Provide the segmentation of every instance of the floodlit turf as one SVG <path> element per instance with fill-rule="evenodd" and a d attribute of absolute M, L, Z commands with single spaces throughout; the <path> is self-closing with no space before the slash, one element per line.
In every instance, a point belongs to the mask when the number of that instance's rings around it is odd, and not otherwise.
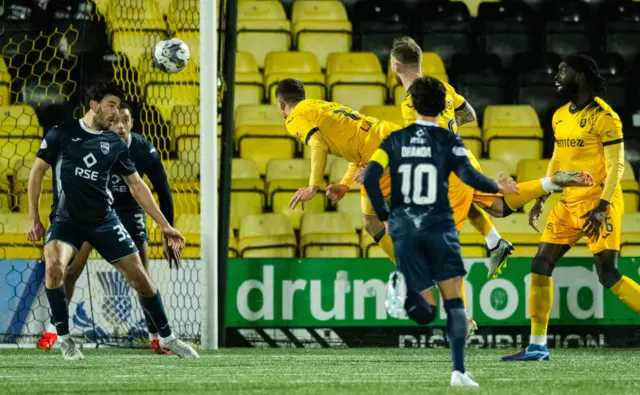
<path fill-rule="evenodd" d="M 498 361 L 500 355 L 516 350 L 468 350 L 468 368 L 480 384 L 480 389 L 451 389 L 448 385 L 450 374 L 449 351 L 444 349 L 235 349 L 204 353 L 198 361 L 183 361 L 175 357 L 157 356 L 147 350 L 105 349 L 85 351 L 85 361 L 73 362 L 63 361 L 58 349 L 45 353 L 36 349 L 22 350 L 0 349 L 0 394 L 107 393 L 113 394 L 124 393 L 139 394 L 148 393 L 187 394 L 206 393 L 279 394 L 283 393 L 302 394 L 414 394 L 457 393 L 516 394 L 581 394 L 640 394 L 640 352 L 636 350 L 552 350 L 552 361 L 540 363 L 503 363 Z"/>

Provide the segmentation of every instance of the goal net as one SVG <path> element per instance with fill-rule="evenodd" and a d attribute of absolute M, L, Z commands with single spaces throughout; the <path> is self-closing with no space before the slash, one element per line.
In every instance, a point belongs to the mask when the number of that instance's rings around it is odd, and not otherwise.
<path fill-rule="evenodd" d="M 149 270 L 161 293 L 174 333 L 185 339 L 198 342 L 200 335 L 200 311 L 199 123 L 199 0 L 96 0 L 56 6 L 57 2 L 41 2 L 43 9 L 28 2 L 4 1 L 0 37 L 0 101 L 2 121 L 0 172 L 0 343 L 33 343 L 47 327 L 50 319 L 49 307 L 44 289 L 43 243 L 26 243 L 28 219 L 27 185 L 30 168 L 44 135 L 51 127 L 64 120 L 81 118 L 87 106 L 86 88 L 99 79 L 113 80 L 126 91 L 126 100 L 134 110 L 134 130 L 152 142 L 161 154 L 173 193 L 176 226 L 188 239 L 180 271 L 171 270 L 162 256 L 162 236 L 155 224 L 147 218 L 151 261 Z M 94 252 L 77 284 L 69 309 L 72 335 L 85 342 L 118 345 L 134 345 L 148 337 L 145 321 L 135 293 L 114 268 Z M 183 72 L 169 75 L 154 68 L 151 56 L 156 42 L 169 37 L 179 37 L 190 47 L 191 61 Z M 45 179 L 40 211 L 43 222 L 47 228 L 53 199 L 50 171 Z"/>

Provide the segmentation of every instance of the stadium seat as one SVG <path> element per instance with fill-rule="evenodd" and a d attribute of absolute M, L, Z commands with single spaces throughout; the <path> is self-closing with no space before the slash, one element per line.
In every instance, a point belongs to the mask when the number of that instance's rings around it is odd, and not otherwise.
<path fill-rule="evenodd" d="M 483 2 L 479 7 L 479 11 L 477 19 L 479 27 L 479 31 L 480 47 L 483 52 L 496 54 L 502 61 L 503 65 L 510 67 L 513 55 L 520 52 L 529 52 L 532 48 L 532 23 L 533 17 L 531 8 L 525 2 Z M 474 15 L 472 10 L 471 14 Z"/>
<path fill-rule="evenodd" d="M 137 69 L 138 85 L 144 90 L 149 84 L 172 84 L 189 83 L 194 84 L 199 81 L 199 72 L 194 63 L 189 62 L 183 71 L 170 74 L 162 71 L 154 66 L 153 61 L 153 55 L 150 53 L 146 53 L 141 56 Z"/>
<path fill-rule="evenodd" d="M 625 213 L 634 213 L 638 211 L 640 200 L 640 194 L 638 182 L 636 181 L 633 170 L 631 164 L 627 161 L 625 164 L 625 168 L 622 180 L 621 181 L 621 188 L 623 192 L 624 199 Z"/>
<path fill-rule="evenodd" d="M 0 137 L 43 137 L 43 130 L 40 126 L 38 117 L 33 107 L 26 105 L 9 105 L 7 106 L 0 106 Z"/>
<path fill-rule="evenodd" d="M 8 213 L 12 210 L 11 197 L 9 194 L 5 193 L 0 193 L 0 213 Z"/>
<path fill-rule="evenodd" d="M 172 108 L 171 117 L 171 140 L 173 149 L 184 150 L 186 144 L 182 144 L 181 140 L 192 138 L 199 138 L 200 134 L 199 111 L 199 106 L 189 106 L 177 105 Z"/>
<path fill-rule="evenodd" d="M 334 257 L 349 258 L 357 258 L 361 257 L 361 252 L 360 241 L 349 214 L 340 212 L 324 213 L 309 213 L 305 212 L 302 219 L 302 224 L 300 232 L 300 241 L 301 257 L 312 258 L 330 258 Z"/>
<path fill-rule="evenodd" d="M 336 161 L 339 161 L 343 159 L 337 157 L 330 154 L 327 156 L 327 160 L 325 168 L 325 177 L 328 177 L 331 171 L 331 169 L 333 165 Z M 311 152 L 308 146 L 304 145 L 303 146 L 303 159 L 307 159 L 307 160 L 311 158 Z"/>
<path fill-rule="evenodd" d="M 372 53 L 330 53 L 327 60 L 326 83 L 330 100 L 347 106 L 357 111 L 364 105 L 384 105 L 387 96 L 386 80 L 377 57 Z"/>
<path fill-rule="evenodd" d="M 297 245 L 293 229 L 287 218 L 283 215 L 278 213 L 268 213 L 270 214 L 251 215 L 245 216 L 241 221 L 238 240 L 238 249 L 240 256 L 245 258 L 262 257 L 272 257 L 291 258 L 296 256 Z"/>
<path fill-rule="evenodd" d="M 388 258 L 388 257 L 382 248 L 378 246 L 378 244 L 373 240 L 372 236 L 366 232 L 362 232 L 362 237 L 361 246 L 363 257 L 370 258 Z"/>
<path fill-rule="evenodd" d="M 147 86 L 145 93 L 145 100 L 147 104 L 155 106 L 165 120 L 171 119 L 173 108 L 176 106 L 199 106 L 199 86 L 188 84 L 156 84 Z"/>
<path fill-rule="evenodd" d="M 17 213 L 2 213 L 0 216 L 0 259 L 4 260 L 13 259 L 42 259 L 42 242 L 31 243 L 26 240 L 25 231 L 28 227 L 29 223 L 29 219 L 27 214 Z"/>
<path fill-rule="evenodd" d="M 394 39 L 409 34 L 409 17 L 403 5 L 398 2 L 382 0 L 361 0 L 355 4 L 352 16 L 352 21 L 354 25 L 354 50 L 358 51 L 375 53 L 383 66 L 388 64 L 389 53 Z"/>
<path fill-rule="evenodd" d="M 254 105 L 261 104 L 264 96 L 263 77 L 259 70 L 254 58 L 252 54 L 248 52 L 236 52 L 236 59 L 235 82 L 234 104 L 235 110 L 240 105 Z"/>
<path fill-rule="evenodd" d="M 150 31 L 115 31 L 112 36 L 112 45 L 113 49 L 116 53 L 120 53 L 126 56 L 131 67 L 135 69 L 139 67 L 142 58 L 144 54 L 151 54 L 156 43 L 164 39 L 164 35 L 160 32 Z"/>
<path fill-rule="evenodd" d="M 253 161 L 245 159 L 238 159 L 234 158 L 232 162 L 232 171 L 231 175 L 232 179 L 231 204 L 231 225 L 232 229 L 238 229 L 242 218 L 247 215 L 259 214 L 263 212 L 263 208 L 266 203 L 266 197 L 264 185 L 264 181 L 260 178 L 257 167 Z"/>
<path fill-rule="evenodd" d="M 157 0 L 110 0 L 107 8 L 106 19 L 108 27 L 111 31 L 122 30 L 166 30 L 166 25 L 160 7 Z"/>
<path fill-rule="evenodd" d="M 349 162 L 341 158 L 336 159 L 331 165 L 329 173 L 329 184 L 336 184 L 340 183 L 348 168 Z M 351 187 L 351 191 L 359 191 L 362 186 L 358 183 L 354 183 Z"/>
<path fill-rule="evenodd" d="M 296 152 L 297 142 L 287 131 L 282 116 L 274 105 L 262 105 L 254 106 L 242 105 L 236 110 L 235 121 L 235 140 L 241 158 L 250 159 L 256 163 L 258 170 L 261 175 L 265 174 L 268 162 L 273 159 L 292 159 Z"/>
<path fill-rule="evenodd" d="M 602 53 L 598 54 L 591 54 L 598 66 L 599 73 L 606 79 L 606 91 L 598 95 L 603 99 L 616 111 L 620 111 L 628 105 L 627 92 L 628 87 L 627 74 L 627 68 L 624 60 L 619 54 L 613 53 Z"/>
<path fill-rule="evenodd" d="M 484 138 L 489 158 L 502 160 L 507 166 L 510 175 L 516 175 L 518 161 L 522 159 L 538 159 L 542 157 L 543 151 L 543 133 L 536 112 L 531 106 L 517 105 L 513 106 L 489 106 L 485 109 Z"/>
<path fill-rule="evenodd" d="M 478 125 L 477 121 L 473 121 L 458 127 L 458 135 L 460 136 L 468 150 L 471 151 L 476 158 L 481 158 L 484 152 L 483 145 L 482 135 L 482 131 Z"/>
<path fill-rule="evenodd" d="M 530 227 L 528 215 L 519 213 L 515 213 L 505 218 L 492 218 L 493 223 L 500 233 L 502 237 L 508 240 L 514 245 L 515 249 L 512 256 L 517 257 L 531 257 L 535 256 L 538 249 L 540 234 Z"/>
<path fill-rule="evenodd" d="M 0 58 L 0 106 L 10 106 L 10 94 L 12 78 L 7 67 L 5 62 L 3 58 Z"/>
<path fill-rule="evenodd" d="M 545 177 L 548 167 L 550 161 L 547 159 L 525 159 L 519 161 L 517 165 L 516 178 L 517 182 L 523 182 L 538 179 Z"/>
<path fill-rule="evenodd" d="M 324 193 L 320 190 L 312 200 L 304 204 L 304 209 L 299 205 L 294 209 L 287 207 L 293 195 L 298 189 L 309 185 L 310 167 L 310 160 L 300 159 L 283 160 L 275 159 L 268 163 L 266 178 L 267 197 L 273 212 L 285 215 L 289 220 L 295 229 L 299 229 L 301 217 L 304 213 L 316 213 L 325 211 L 326 199 Z"/>
<path fill-rule="evenodd" d="M 536 111 L 540 119 L 544 120 L 552 118 L 546 115 L 551 113 L 564 104 L 557 97 L 557 89 L 554 83 L 554 77 L 562 59 L 557 54 L 547 53 L 539 54 L 533 53 L 515 55 L 512 63 L 512 67 L 516 76 L 516 91 L 515 95 L 516 103 L 531 105 Z"/>
<path fill-rule="evenodd" d="M 295 78 L 301 80 L 305 85 L 306 99 L 323 99 L 326 97 L 325 84 L 325 77 L 321 70 L 320 64 L 314 54 L 310 52 L 270 52 L 266 57 L 265 61 L 264 78 L 264 85 L 268 93 L 270 102 L 274 105 L 276 102 L 275 91 L 277 83 L 281 80 L 287 78 Z"/>
<path fill-rule="evenodd" d="M 199 8 L 200 0 L 171 0 L 169 8 L 166 14 L 168 23 L 171 31 L 186 30 L 191 30 L 198 31 L 200 26 L 199 15 L 200 15 Z"/>
<path fill-rule="evenodd" d="M 179 192 L 196 192 L 200 190 L 199 177 L 199 162 L 190 161 L 182 159 L 174 160 L 165 165 L 165 169 L 172 191 Z"/>
<path fill-rule="evenodd" d="M 438 54 L 434 52 L 423 52 L 422 57 L 422 74 L 426 76 L 430 76 L 445 82 L 450 82 L 442 60 Z M 397 106 L 400 106 L 406 95 L 404 88 L 396 79 L 390 66 L 389 65 L 387 75 L 387 82 L 391 98 Z M 404 123 L 400 123 L 401 126 Z"/>
<path fill-rule="evenodd" d="M 404 121 L 402 117 L 402 113 L 400 107 L 396 105 L 384 105 L 380 106 L 374 105 L 366 105 L 361 108 L 359 112 L 364 115 L 373 117 L 377 119 L 391 122 L 399 126 L 404 126 Z"/>
<path fill-rule="evenodd" d="M 478 161 L 481 167 L 483 174 L 495 180 L 501 172 L 504 173 L 505 178 L 509 174 L 508 169 L 505 163 L 499 160 L 491 159 L 479 159 Z"/>
<path fill-rule="evenodd" d="M 621 240 L 621 255 L 625 256 L 638 257 L 637 253 L 640 252 L 640 213 L 626 213 L 623 218 Z"/>
<path fill-rule="evenodd" d="M 266 57 L 269 52 L 282 51 L 286 51 L 290 49 L 291 43 L 291 24 L 286 18 L 282 5 L 276 0 L 264 0 L 260 1 L 244 0 L 238 1 L 237 48 L 238 51 L 246 51 L 252 53 L 259 67 L 265 67 Z"/>
<path fill-rule="evenodd" d="M 484 238 L 471 224 L 470 221 L 466 220 L 459 234 L 462 253 L 463 258 L 482 258 L 487 256 L 487 250 Z"/>
<path fill-rule="evenodd" d="M 76 83 L 73 81 L 57 82 L 41 78 L 30 78 L 23 85 L 20 92 L 19 101 L 34 108 L 38 115 L 38 119 L 41 125 L 48 129 L 60 123 L 68 118 L 69 108 L 69 103 L 73 100 L 73 95 L 76 90 Z"/>
<path fill-rule="evenodd" d="M 351 35 L 352 27 L 349 21 L 343 4 L 338 1 L 323 1 L 312 0 L 294 2 L 292 13 L 292 30 L 294 45 L 299 51 L 306 51 L 314 53 L 318 59 L 322 68 L 327 67 L 327 58 L 330 53 L 345 52 L 351 52 Z"/>
<path fill-rule="evenodd" d="M 604 50 L 608 52 L 618 53 L 630 64 L 640 53 L 638 47 L 638 43 L 640 39 L 640 4 L 636 2 L 607 2 L 601 4 L 599 11 L 604 24 Z"/>
<path fill-rule="evenodd" d="M 200 238 L 200 228 L 201 224 L 200 219 L 200 215 L 182 215 L 176 218 L 175 223 L 176 228 L 181 230 L 186 239 L 186 244 L 182 251 L 182 259 L 200 259 L 200 247 L 201 243 Z M 156 227 L 155 222 L 153 227 Z"/>
<path fill-rule="evenodd" d="M 356 192 L 348 192 L 341 200 L 337 202 L 336 207 L 336 211 L 346 213 L 350 215 L 352 219 L 354 225 L 357 230 L 361 230 L 363 225 L 363 216 L 361 206 L 361 197 L 360 193 Z"/>
<path fill-rule="evenodd" d="M 476 54 L 472 55 L 455 55 L 451 71 L 456 77 L 456 91 L 465 97 L 465 98 L 474 108 L 479 122 L 481 122 L 485 107 L 490 105 L 510 103 L 507 93 L 504 71 L 501 61 L 496 55 L 488 54 Z"/>
<path fill-rule="evenodd" d="M 544 51 L 557 53 L 562 57 L 577 53 L 586 53 L 591 52 L 593 46 L 592 39 L 592 17 L 589 7 L 586 3 L 576 0 L 560 1 L 551 1 L 543 2 L 539 9 L 539 17 L 543 22 Z"/>
<path fill-rule="evenodd" d="M 193 215 L 200 214 L 200 202 L 199 195 L 198 191 L 178 191 L 172 193 L 175 210 L 175 216 L 177 217 L 183 215 Z"/>
<path fill-rule="evenodd" d="M 472 19 L 466 6 L 460 2 L 427 2 L 420 3 L 414 15 L 413 26 L 416 31 L 417 41 L 423 50 L 437 53 L 447 67 L 451 66 L 454 54 L 471 52 L 471 41 L 469 36 L 471 32 Z"/>

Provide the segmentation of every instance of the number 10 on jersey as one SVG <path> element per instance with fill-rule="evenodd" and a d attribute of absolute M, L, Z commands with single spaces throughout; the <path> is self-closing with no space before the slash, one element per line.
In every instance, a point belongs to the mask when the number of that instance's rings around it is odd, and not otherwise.
<path fill-rule="evenodd" d="M 403 164 L 398 167 L 398 173 L 402 175 L 401 190 L 405 204 L 428 205 L 435 203 L 437 198 L 437 169 L 433 164 L 423 163 L 415 166 L 411 164 Z"/>

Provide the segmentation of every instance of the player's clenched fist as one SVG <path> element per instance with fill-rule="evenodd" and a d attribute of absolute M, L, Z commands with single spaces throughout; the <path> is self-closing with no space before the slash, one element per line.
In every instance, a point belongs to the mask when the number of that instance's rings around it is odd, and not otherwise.
<path fill-rule="evenodd" d="M 326 196 L 330 199 L 333 204 L 335 204 L 344 197 L 347 192 L 349 191 L 349 187 L 345 185 L 340 184 L 336 185 L 337 184 L 331 184 L 326 189 Z"/>
<path fill-rule="evenodd" d="M 27 240 L 31 242 L 36 242 L 41 240 L 44 235 L 45 231 L 42 223 L 39 219 L 34 221 L 30 221 L 29 227 L 27 231 Z"/>
<path fill-rule="evenodd" d="M 499 192 L 504 195 L 511 194 L 519 194 L 519 190 L 515 181 L 511 177 L 505 178 L 502 172 L 498 175 L 497 185 L 498 183 Z"/>

